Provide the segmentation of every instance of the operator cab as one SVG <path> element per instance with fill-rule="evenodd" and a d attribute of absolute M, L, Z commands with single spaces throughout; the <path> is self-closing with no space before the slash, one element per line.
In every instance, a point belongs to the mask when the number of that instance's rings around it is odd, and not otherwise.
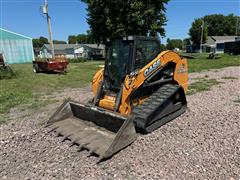
<path fill-rule="evenodd" d="M 129 36 L 127 37 L 115 37 L 107 39 L 106 46 L 106 54 L 105 71 L 104 78 L 110 89 L 114 91 L 119 91 L 120 88 L 125 79 L 125 76 L 138 69 L 142 68 L 155 58 L 160 52 L 160 44 L 158 39 L 153 37 L 133 36 Z"/>

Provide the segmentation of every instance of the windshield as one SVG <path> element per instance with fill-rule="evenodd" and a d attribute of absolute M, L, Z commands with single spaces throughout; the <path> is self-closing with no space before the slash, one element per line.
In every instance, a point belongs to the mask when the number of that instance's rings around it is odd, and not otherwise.
<path fill-rule="evenodd" d="M 107 72 L 112 85 L 113 85 L 113 87 L 119 88 L 127 72 L 128 63 L 130 63 L 131 51 L 132 46 L 133 42 L 128 41 L 124 41 L 119 39 L 120 40 L 115 40 L 108 44 L 107 47 L 107 57 L 106 55 L 107 61 Z"/>

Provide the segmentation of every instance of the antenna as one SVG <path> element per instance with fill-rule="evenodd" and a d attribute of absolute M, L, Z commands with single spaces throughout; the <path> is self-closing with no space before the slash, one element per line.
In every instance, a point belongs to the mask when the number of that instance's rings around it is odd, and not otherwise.
<path fill-rule="evenodd" d="M 42 7 L 41 5 L 42 12 L 45 16 L 46 14 L 48 27 L 49 37 L 49 39 L 50 47 L 53 60 L 55 56 L 54 51 L 53 41 L 52 37 L 51 24 L 51 19 L 48 13 L 48 4 L 47 0 L 45 0 L 45 3 Z"/>

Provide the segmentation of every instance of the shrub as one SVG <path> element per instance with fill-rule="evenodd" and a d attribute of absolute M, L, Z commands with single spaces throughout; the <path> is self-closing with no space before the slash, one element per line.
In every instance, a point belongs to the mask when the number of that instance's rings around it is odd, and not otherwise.
<path fill-rule="evenodd" d="M 87 61 L 87 59 L 83 58 L 76 58 L 70 59 L 69 57 L 68 62 L 71 63 L 82 63 Z"/>
<path fill-rule="evenodd" d="M 16 76 L 16 73 L 8 66 L 4 68 L 2 67 L 0 67 L 0 80 L 6 79 L 10 79 Z"/>

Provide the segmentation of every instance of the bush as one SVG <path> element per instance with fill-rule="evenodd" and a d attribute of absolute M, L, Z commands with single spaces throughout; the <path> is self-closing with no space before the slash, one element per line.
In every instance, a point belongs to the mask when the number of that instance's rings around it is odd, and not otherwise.
<path fill-rule="evenodd" d="M 36 56 L 35 61 L 47 61 L 47 58 L 43 58 L 37 57 Z"/>
<path fill-rule="evenodd" d="M 87 61 L 87 59 L 83 58 L 75 58 L 71 59 L 68 59 L 68 62 L 71 63 L 82 63 Z"/>

